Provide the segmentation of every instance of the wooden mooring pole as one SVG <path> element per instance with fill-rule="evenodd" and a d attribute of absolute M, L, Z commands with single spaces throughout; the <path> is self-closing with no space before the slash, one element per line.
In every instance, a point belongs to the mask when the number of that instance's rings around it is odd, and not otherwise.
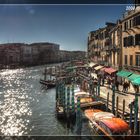
<path fill-rule="evenodd" d="M 69 117 L 70 113 L 69 115 L 70 111 L 70 87 L 68 85 L 67 90 L 67 118 L 69 118 Z"/>
<path fill-rule="evenodd" d="M 125 109 L 125 99 L 123 99 L 123 108 L 122 115 L 122 119 L 124 119 Z"/>
<path fill-rule="evenodd" d="M 132 129 L 132 119 L 133 107 L 132 102 L 130 105 L 130 115 L 129 124 L 131 131 Z"/>
<path fill-rule="evenodd" d="M 62 92 L 63 96 L 63 103 L 64 115 L 66 111 L 66 93 L 65 84 L 63 84 L 63 94 Z"/>
<path fill-rule="evenodd" d="M 107 98 L 106 107 L 106 111 L 108 111 L 109 105 L 109 91 L 107 94 Z"/>
<path fill-rule="evenodd" d="M 119 97 L 117 95 L 116 102 L 116 113 L 115 114 L 117 118 L 118 115 L 118 107 Z"/>
<path fill-rule="evenodd" d="M 75 108 L 74 95 L 74 84 L 72 84 L 72 89 L 71 87 L 72 93 L 71 101 L 72 107 L 72 115 L 76 114 L 75 113 Z"/>
<path fill-rule="evenodd" d="M 115 85 L 113 83 L 112 88 L 112 113 L 115 114 Z"/>
<path fill-rule="evenodd" d="M 80 135 L 81 135 L 81 130 L 82 126 L 81 121 L 81 111 L 80 102 L 80 98 L 79 96 L 77 100 L 77 104 L 76 117 L 76 122 L 77 134 Z"/>
<path fill-rule="evenodd" d="M 100 77 L 98 80 L 97 86 L 98 84 L 98 95 L 97 96 L 99 101 L 100 95 Z"/>
<path fill-rule="evenodd" d="M 134 110 L 134 115 L 135 113 L 134 118 L 134 134 L 137 134 L 139 132 L 137 131 L 138 125 L 138 96 L 136 92 L 135 97 Z"/>
<path fill-rule="evenodd" d="M 46 80 L 47 74 L 47 69 L 45 67 L 44 74 L 44 80 Z"/>

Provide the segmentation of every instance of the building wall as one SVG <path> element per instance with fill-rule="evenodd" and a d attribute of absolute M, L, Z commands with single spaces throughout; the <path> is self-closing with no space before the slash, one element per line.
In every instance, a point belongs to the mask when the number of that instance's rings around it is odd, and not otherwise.
<path fill-rule="evenodd" d="M 139 21 L 139 25 L 136 25 L 135 27 L 134 18 L 138 16 L 139 16 L 139 20 L 140 20 L 140 9 L 137 8 L 136 10 L 132 11 L 130 11 L 132 12 L 127 14 L 129 15 L 125 15 L 125 16 L 122 23 L 123 30 L 122 33 L 122 59 L 123 65 L 129 65 L 127 66 L 131 65 L 136 66 L 137 64 L 137 62 L 135 61 L 139 61 L 139 65 L 140 67 L 140 36 L 139 39 L 139 45 L 136 45 L 136 39 L 135 35 L 138 34 L 140 35 L 140 21 Z M 132 36 L 133 43 L 128 43 L 130 45 L 127 45 L 125 44 L 127 41 L 125 40 L 124 39 L 129 37 Z M 128 28 L 126 30 L 125 27 L 126 23 L 128 24 Z M 137 55 L 139 56 L 139 60 L 136 60 L 136 54 Z M 126 60 L 125 60 L 126 58 L 125 57 L 127 56 L 127 63 L 125 62 Z M 132 42 L 130 38 L 128 40 L 128 42 L 130 41 L 131 42 Z M 131 22 L 131 28 L 130 25 L 130 20 Z M 132 58 L 129 57 L 132 55 Z"/>

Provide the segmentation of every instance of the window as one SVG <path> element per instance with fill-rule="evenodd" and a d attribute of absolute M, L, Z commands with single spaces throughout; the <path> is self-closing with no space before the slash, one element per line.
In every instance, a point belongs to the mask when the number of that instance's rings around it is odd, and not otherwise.
<path fill-rule="evenodd" d="M 136 34 L 135 37 L 135 45 L 140 45 L 140 34 Z"/>
<path fill-rule="evenodd" d="M 125 55 L 125 65 L 127 65 L 127 55 Z"/>
<path fill-rule="evenodd" d="M 133 36 L 129 36 L 128 39 L 127 43 L 129 43 L 126 45 L 130 46 L 134 45 L 134 37 Z"/>
<path fill-rule="evenodd" d="M 105 31 L 105 38 L 109 37 L 109 32 L 107 31 Z"/>
<path fill-rule="evenodd" d="M 132 25 L 132 20 L 129 20 L 129 26 L 131 29 Z"/>
<path fill-rule="evenodd" d="M 136 17 L 134 17 L 133 22 L 134 27 L 135 26 L 140 25 L 140 15 Z"/>
<path fill-rule="evenodd" d="M 128 22 L 126 22 L 128 21 L 124 22 L 124 30 L 127 30 L 128 28 Z"/>
<path fill-rule="evenodd" d="M 124 40 L 124 47 L 131 46 L 135 45 L 134 44 L 134 37 L 132 36 L 127 36 L 129 37 L 125 37 Z"/>
<path fill-rule="evenodd" d="M 136 66 L 140 66 L 140 55 L 136 55 Z"/>
<path fill-rule="evenodd" d="M 127 37 L 126 37 L 123 39 L 124 43 L 124 47 L 127 47 L 127 43 L 128 45 L 127 41 Z"/>
<path fill-rule="evenodd" d="M 133 65 L 133 55 L 130 55 L 130 65 Z"/>

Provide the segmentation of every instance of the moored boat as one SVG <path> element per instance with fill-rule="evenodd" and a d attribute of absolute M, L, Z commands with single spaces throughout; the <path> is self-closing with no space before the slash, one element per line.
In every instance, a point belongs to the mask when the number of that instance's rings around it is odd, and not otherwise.
<path fill-rule="evenodd" d="M 52 88 L 56 86 L 56 84 L 54 80 L 44 80 L 40 79 L 40 83 L 47 86 L 47 88 Z"/>
<path fill-rule="evenodd" d="M 87 118 L 88 118 L 89 122 L 89 126 L 91 127 L 91 131 L 95 136 L 95 134 L 98 135 L 102 136 L 106 139 L 114 140 L 119 138 L 115 136 L 120 136 L 119 139 L 124 139 L 124 136 L 127 136 L 130 132 L 129 126 L 125 121 L 120 118 L 116 118 L 113 114 L 109 112 L 105 112 L 100 110 L 94 109 L 88 109 L 87 111 L 86 109 L 84 113 Z"/>

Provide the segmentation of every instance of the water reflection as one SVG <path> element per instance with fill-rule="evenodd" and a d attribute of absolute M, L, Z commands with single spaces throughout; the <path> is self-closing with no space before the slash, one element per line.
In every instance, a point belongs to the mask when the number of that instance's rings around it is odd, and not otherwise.
<path fill-rule="evenodd" d="M 55 89 L 46 90 L 42 88 L 39 82 L 39 80 L 41 76 L 44 69 L 44 65 L 40 67 L 35 67 L 22 69 L 12 70 L 6 70 L 0 71 L 0 134 L 3 135 L 9 136 L 30 135 L 60 135 L 58 136 L 67 135 L 75 135 L 73 126 L 68 127 L 66 123 L 57 120 L 55 112 Z M 87 131 L 87 127 L 83 126 L 83 135 L 88 135 Z"/>
<path fill-rule="evenodd" d="M 1 112 L 0 123 L 1 127 L 0 128 L 0 132 L 5 135 L 20 135 L 27 134 L 27 127 L 29 123 L 29 121 L 28 117 L 32 115 L 32 112 L 29 106 L 30 100 L 32 100 L 32 99 L 29 94 L 25 91 L 27 91 L 29 87 L 24 80 L 25 78 L 25 72 L 23 69 L 19 69 L 17 70 L 7 70 L 0 73 L 1 81 L 2 88 L 1 89 L 0 100 L 1 98 L 0 107 Z"/>

